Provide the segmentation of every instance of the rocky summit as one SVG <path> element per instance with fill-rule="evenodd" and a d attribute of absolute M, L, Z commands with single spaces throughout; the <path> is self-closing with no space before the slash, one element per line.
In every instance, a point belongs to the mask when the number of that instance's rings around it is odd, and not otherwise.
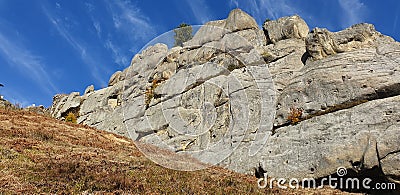
<path fill-rule="evenodd" d="M 234 9 L 226 19 L 208 22 L 197 31 L 193 38 L 179 47 L 168 48 L 165 44 L 154 44 L 134 56 L 129 67 L 112 75 L 107 88 L 96 90 L 90 85 L 82 96 L 76 92 L 66 95 L 54 95 L 51 111 L 53 117 L 63 119 L 71 112 L 78 116 L 78 123 L 84 124 L 162 147 L 178 153 L 189 154 L 206 163 L 215 164 L 243 173 L 254 174 L 255 168 L 265 170 L 269 177 L 284 178 L 321 178 L 336 174 L 340 166 L 356 176 L 381 175 L 385 180 L 400 183 L 400 43 L 376 31 L 372 24 L 357 24 L 338 32 L 333 32 L 319 28 L 310 29 L 303 19 L 296 15 L 265 22 L 261 30 L 253 18 L 239 9 Z M 152 160 L 174 169 L 173 162 L 159 162 L 153 155 Z"/>

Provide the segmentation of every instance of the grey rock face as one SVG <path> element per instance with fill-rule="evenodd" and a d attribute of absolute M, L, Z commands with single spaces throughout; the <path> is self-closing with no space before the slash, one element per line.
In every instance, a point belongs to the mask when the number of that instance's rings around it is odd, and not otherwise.
<path fill-rule="evenodd" d="M 300 39 L 288 39 L 282 40 L 274 44 L 270 44 L 264 47 L 261 54 L 263 58 L 268 64 L 269 70 L 273 77 L 274 82 L 277 93 L 281 93 L 286 86 L 291 82 L 292 78 L 296 76 L 301 69 L 302 69 L 304 65 L 302 59 L 306 51 L 304 41 Z"/>
<path fill-rule="evenodd" d="M 286 126 L 278 129 L 275 135 L 271 136 L 266 145 L 260 153 L 260 157 L 269 175 L 274 175 L 288 178 L 292 177 L 299 178 L 318 178 L 335 173 L 338 167 L 343 167 L 359 171 L 352 164 L 362 163 L 363 169 L 369 169 L 380 164 L 385 174 L 390 175 L 398 175 L 399 168 L 399 163 L 398 154 L 400 137 L 398 131 L 400 125 L 399 121 L 400 117 L 399 106 L 400 96 L 370 101 L 351 108 L 315 117 L 301 122 L 296 125 Z M 391 151 L 396 153 L 388 155 Z"/>
<path fill-rule="evenodd" d="M 187 42 L 183 43 L 184 47 L 197 47 L 201 46 L 206 43 L 217 40 L 221 39 L 225 34 L 229 32 L 229 30 L 224 28 L 225 24 L 226 24 L 226 20 L 219 20 L 217 21 L 212 21 L 208 22 L 203 26 L 199 29 L 192 39 Z"/>
<path fill-rule="evenodd" d="M 51 115 L 56 118 L 61 119 L 63 119 L 70 112 L 75 113 L 73 114 L 78 115 L 79 111 L 79 108 L 81 104 L 81 97 L 79 93 L 80 92 L 74 92 L 68 95 L 56 95 L 53 99 L 53 104 L 51 108 Z"/>
<path fill-rule="evenodd" d="M 326 29 L 315 28 L 306 38 L 306 43 L 307 51 L 312 58 L 317 59 L 321 59 L 329 55 L 350 51 L 371 46 L 374 44 L 376 38 L 378 38 L 380 34 L 376 32 L 373 25 L 369 24 L 358 24 L 339 32 L 335 33 L 330 32 Z"/>
<path fill-rule="evenodd" d="M 377 42 L 375 47 L 364 48 L 349 52 L 339 54 L 316 61 L 308 62 L 301 71 L 293 78 L 288 86 L 283 91 L 281 95 L 278 99 L 278 103 L 276 125 L 281 125 L 285 123 L 290 113 L 290 108 L 294 107 L 303 109 L 303 117 L 305 118 L 339 109 L 361 103 L 366 100 L 370 100 L 400 95 L 399 86 L 400 80 L 400 76 L 397 70 L 399 65 L 397 57 L 388 56 L 389 52 L 380 52 L 384 50 L 389 51 L 400 51 L 400 45 L 397 43 L 390 44 Z"/>
<path fill-rule="evenodd" d="M 204 162 L 220 165 L 239 172 L 253 174 L 254 168 L 260 166 L 267 171 L 268 176 L 280 178 L 321 178 L 335 173 L 338 167 L 344 167 L 361 174 L 378 166 L 390 181 L 398 182 L 400 170 L 399 162 L 400 80 L 399 70 L 400 58 L 400 44 L 389 37 L 383 36 L 369 24 L 359 24 L 339 32 L 316 28 L 310 33 L 306 23 L 298 16 L 287 17 L 264 23 L 264 33 L 251 17 L 239 10 L 233 10 L 225 20 L 211 21 L 201 28 L 184 46 L 168 49 L 166 45 L 157 44 L 134 56 L 129 67 L 114 74 L 110 79 L 110 87 L 79 95 L 75 94 L 55 96 L 51 110 L 53 116 L 60 118 L 68 111 L 78 109 L 79 115 L 78 122 L 130 137 L 139 141 L 150 143 L 180 153 L 192 155 Z M 151 159 L 165 167 L 174 168 L 173 162 L 162 162 L 156 158 Z"/>

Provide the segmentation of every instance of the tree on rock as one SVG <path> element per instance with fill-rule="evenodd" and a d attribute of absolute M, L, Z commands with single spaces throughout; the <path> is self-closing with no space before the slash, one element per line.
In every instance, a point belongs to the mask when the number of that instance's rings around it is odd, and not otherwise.
<path fill-rule="evenodd" d="M 174 46 L 183 46 L 183 43 L 189 40 L 193 37 L 192 32 L 192 26 L 189 25 L 185 23 L 181 23 L 174 31 L 175 33 L 174 37 L 175 41 Z"/>

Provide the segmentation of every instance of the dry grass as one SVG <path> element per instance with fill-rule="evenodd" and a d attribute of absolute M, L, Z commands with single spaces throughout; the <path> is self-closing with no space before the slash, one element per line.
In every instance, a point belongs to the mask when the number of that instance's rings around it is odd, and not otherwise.
<path fill-rule="evenodd" d="M 94 129 L 86 126 L 63 122 L 30 112 L 6 110 L 0 110 L 0 194 L 54 193 L 59 194 L 103 193 L 116 194 L 266 194 L 322 194 L 327 193 L 342 194 L 339 190 L 323 189 L 318 191 L 308 190 L 294 191 L 296 190 L 258 189 L 255 177 L 236 173 L 217 167 L 213 167 L 200 171 L 190 172 L 176 171 L 159 166 L 149 160 L 139 152 L 132 141 L 126 138 Z M 165 151 L 163 154 L 173 155 Z M 149 151 L 154 147 L 149 146 Z"/>

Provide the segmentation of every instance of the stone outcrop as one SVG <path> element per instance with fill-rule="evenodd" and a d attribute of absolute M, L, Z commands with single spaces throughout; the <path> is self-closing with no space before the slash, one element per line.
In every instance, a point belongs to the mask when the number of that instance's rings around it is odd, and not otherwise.
<path fill-rule="evenodd" d="M 270 177 L 301 178 L 319 178 L 334 174 L 339 166 L 361 175 L 372 169 L 379 169 L 389 181 L 399 182 L 400 172 L 399 134 L 400 124 L 400 44 L 392 39 L 379 33 L 369 24 L 358 24 L 339 32 L 316 28 L 310 32 L 306 23 L 298 16 L 287 17 L 265 23 L 262 31 L 248 14 L 236 9 L 231 12 L 226 20 L 210 21 L 200 28 L 193 38 L 180 47 L 168 48 L 164 43 L 151 46 L 133 57 L 131 65 L 123 71 L 118 71 L 110 78 L 109 87 L 88 92 L 81 96 L 77 93 L 55 96 L 51 110 L 53 117 L 62 118 L 67 112 L 78 111 L 78 122 L 172 150 L 178 153 L 189 154 L 207 163 L 217 164 L 239 172 L 253 174 L 254 168 L 261 166 Z M 162 165 L 173 168 L 173 162 L 163 162 L 151 159 Z"/>
<path fill-rule="evenodd" d="M 290 84 L 286 86 L 282 93 L 278 99 L 278 104 L 276 126 L 284 124 L 287 120 L 289 114 L 288 110 L 292 107 L 302 108 L 304 112 L 302 117 L 306 118 L 340 109 L 344 107 L 350 107 L 366 101 L 400 95 L 400 74 L 398 73 L 399 65 L 399 57 L 394 55 L 400 51 L 400 44 L 384 36 L 379 34 L 375 31 L 368 34 L 376 34 L 375 41 L 364 45 L 364 47 L 357 49 L 363 43 L 351 44 L 359 46 L 345 49 L 348 52 L 328 56 L 319 60 L 309 61 L 296 76 L 292 78 Z M 356 25 L 355 27 L 365 26 L 369 32 L 371 25 Z M 344 37 L 344 35 L 337 35 L 337 37 Z M 353 31 L 350 28 L 346 31 Z"/>
<path fill-rule="evenodd" d="M 271 21 L 267 21 L 263 24 L 263 28 L 268 39 L 268 42 L 275 43 L 281 40 L 295 38 L 299 39 L 303 39 L 308 35 L 309 31 L 308 25 L 307 25 L 303 19 L 296 15 L 294 16 L 280 18 L 276 21 L 272 20 Z"/>
<path fill-rule="evenodd" d="M 10 102 L 6 100 L 1 97 L 0 100 L 0 108 L 5 109 L 9 109 L 7 108 L 14 109 L 15 107 L 15 105 L 14 105 Z"/>
<path fill-rule="evenodd" d="M 122 80 L 123 80 L 122 72 L 120 71 L 115 72 L 110 78 L 109 81 L 108 86 L 112 86 L 116 84 L 118 82 Z"/>
<path fill-rule="evenodd" d="M 91 85 L 87 87 L 84 92 L 84 95 L 86 95 L 90 93 L 94 92 L 94 85 Z"/>
<path fill-rule="evenodd" d="M 240 10 L 241 9 L 236 9 L 231 11 L 227 19 L 226 20 L 224 28 L 227 29 L 232 32 L 249 29 L 258 29 L 258 25 L 254 19 L 246 13 Z"/>
<path fill-rule="evenodd" d="M 375 30 L 373 25 L 363 23 L 365 24 L 358 24 L 351 27 L 342 31 L 334 33 L 330 32 L 326 29 L 322 29 L 318 28 L 313 29 L 306 39 L 306 45 L 307 51 L 310 56 L 315 59 L 321 59 L 329 55 L 332 55 L 337 53 L 341 53 L 367 47 L 376 46 L 376 39 L 378 38 L 390 40 L 386 37 L 383 37 Z M 377 42 L 379 43 L 385 42 L 381 40 Z"/>
<path fill-rule="evenodd" d="M 50 113 L 49 109 L 46 108 L 42 105 L 37 106 L 33 105 L 23 108 L 23 110 L 36 113 L 43 115 L 48 115 L 46 116 L 50 115 Z"/>
<path fill-rule="evenodd" d="M 340 110 L 311 118 L 294 125 L 285 126 L 278 129 L 274 135 L 270 138 L 260 154 L 264 160 L 263 162 L 266 169 L 275 174 L 279 174 L 284 177 L 309 178 L 318 178 L 335 173 L 334 167 L 342 167 L 359 172 L 379 166 L 381 166 L 383 173 L 389 176 L 397 176 L 399 171 L 398 147 L 400 136 L 398 132 L 400 127 L 399 119 L 400 115 L 400 96 L 392 97 L 366 102 L 350 108 Z"/>

